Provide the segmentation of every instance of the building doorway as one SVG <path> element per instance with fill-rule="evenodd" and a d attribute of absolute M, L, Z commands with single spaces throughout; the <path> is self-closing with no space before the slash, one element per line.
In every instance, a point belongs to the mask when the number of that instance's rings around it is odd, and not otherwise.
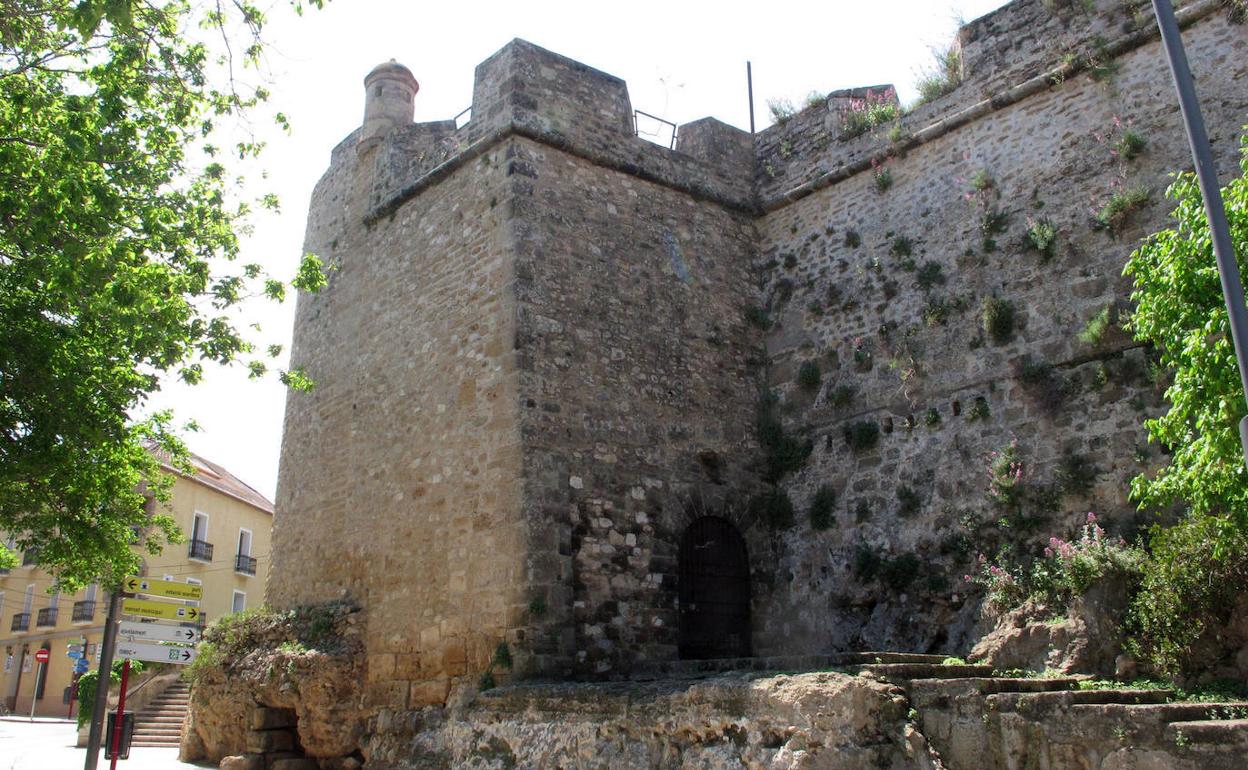
<path fill-rule="evenodd" d="M 693 521 L 681 537 L 679 557 L 679 657 L 685 659 L 748 657 L 751 653 L 750 591 L 748 554 L 744 539 L 732 523 L 722 517 L 704 516 Z"/>

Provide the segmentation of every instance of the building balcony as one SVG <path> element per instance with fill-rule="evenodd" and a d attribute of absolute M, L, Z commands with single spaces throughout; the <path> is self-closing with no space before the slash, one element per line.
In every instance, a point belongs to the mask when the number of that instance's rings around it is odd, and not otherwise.
<path fill-rule="evenodd" d="M 89 622 L 93 620 L 96 608 L 96 601 L 92 600 L 82 600 L 74 603 L 72 611 L 72 622 Z"/>
<path fill-rule="evenodd" d="M 212 562 L 214 545 L 202 540 L 193 539 L 189 542 L 188 553 L 189 558 L 207 562 Z"/>
<path fill-rule="evenodd" d="M 58 608 L 54 607 L 48 607 L 39 610 L 37 614 L 37 619 L 36 624 L 37 628 L 44 628 L 53 627 L 57 624 L 58 612 Z"/>
<path fill-rule="evenodd" d="M 257 563 L 257 559 L 248 555 L 242 554 L 237 554 L 236 559 L 235 572 L 246 575 L 254 576 L 256 573 Z"/>
<path fill-rule="evenodd" d="M 29 612 L 15 614 L 12 619 L 11 627 L 11 631 L 16 632 L 24 632 L 29 630 L 31 616 Z"/>

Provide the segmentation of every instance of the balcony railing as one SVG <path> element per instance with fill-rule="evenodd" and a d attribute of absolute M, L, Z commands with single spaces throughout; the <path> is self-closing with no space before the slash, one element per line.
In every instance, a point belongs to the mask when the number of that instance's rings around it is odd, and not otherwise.
<path fill-rule="evenodd" d="M 212 562 L 214 545 L 202 540 L 192 539 L 189 543 L 188 554 L 190 559 Z"/>
<path fill-rule="evenodd" d="M 237 554 L 236 559 L 235 572 L 252 576 L 256 575 L 257 559 L 248 555 L 242 554 Z"/>
<path fill-rule="evenodd" d="M 72 613 L 72 622 L 89 622 L 93 620 L 96 607 L 96 600 L 83 600 L 74 602 Z"/>
<path fill-rule="evenodd" d="M 39 610 L 37 614 L 37 619 L 36 626 L 40 628 L 53 627 L 57 624 L 58 608 L 54 607 L 48 607 Z"/>
<path fill-rule="evenodd" d="M 31 616 L 28 611 L 23 613 L 18 613 L 13 616 L 11 627 L 11 631 L 16 632 L 23 632 L 29 630 Z"/>

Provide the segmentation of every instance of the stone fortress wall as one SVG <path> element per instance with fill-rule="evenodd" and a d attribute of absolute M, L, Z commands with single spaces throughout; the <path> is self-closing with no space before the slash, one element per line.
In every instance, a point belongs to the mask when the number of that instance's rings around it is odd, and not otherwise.
<path fill-rule="evenodd" d="M 686 526 L 702 515 L 722 516 L 743 533 L 749 554 L 753 653 L 768 655 L 824 653 L 867 646 L 957 652 L 973 641 L 975 608 L 959 581 L 977 546 L 1068 532 L 1087 509 L 1132 527 L 1124 481 L 1157 458 L 1142 449 L 1141 416 L 1160 406 L 1143 351 L 1113 329 L 1095 346 L 1075 339 L 1087 319 L 1106 306 L 1126 307 L 1122 262 L 1140 236 L 1164 224 L 1166 172 L 1190 166 L 1161 54 L 1142 4 L 1100 1 L 1095 12 L 1019 0 L 961 30 L 965 82 L 950 94 L 907 115 L 891 138 L 888 125 L 848 141 L 838 138 L 840 114 L 819 105 L 753 137 L 709 118 L 680 127 L 675 152 L 636 138 L 624 82 L 518 40 L 478 66 L 469 123 L 372 123 L 342 142 L 313 197 L 306 246 L 337 267 L 325 292 L 299 300 L 293 358 L 319 382 L 315 391 L 289 398 L 279 484 L 269 598 L 277 607 L 347 596 L 366 608 L 366 706 L 398 711 L 444 701 L 456 681 L 475 681 L 503 642 L 521 675 L 615 678 L 679 655 L 679 545 Z M 1186 5 L 1189 51 L 1224 174 L 1233 170 L 1239 129 L 1248 119 L 1248 34 L 1210 0 Z M 1022 536 L 983 506 L 985 456 L 1014 437 L 1043 480 L 1068 456 L 1096 469 L 1091 488 L 1067 496 Z M 776 528 L 750 499 L 764 490 L 756 420 L 763 391 L 775 391 L 785 430 L 814 447 L 801 469 L 781 481 L 798 512 L 793 526 Z M 1113 233 L 1090 227 L 1091 212 L 1123 175 L 1152 191 L 1148 204 Z M 980 308 L 993 296 L 1014 306 L 1018 327 L 1000 345 L 981 333 Z M 1146 152 L 1129 162 L 1112 156 L 1102 139 L 1118 116 L 1147 139 Z M 821 484 L 838 493 L 833 527 L 813 531 L 804 513 Z M 1029 218 L 1054 222 L 1057 248 L 1047 260 L 1023 246 Z M 873 449 L 850 450 L 843 428 L 870 422 L 882 433 Z M 797 383 L 804 362 L 820 365 L 817 390 Z M 1030 390 L 1018 377 L 1025 354 L 1050 367 L 1030 367 Z M 891 188 L 876 189 L 872 160 L 892 174 Z M 980 226 L 990 212 L 992 246 Z"/>
<path fill-rule="evenodd" d="M 776 590 L 765 606 L 767 645 L 794 654 L 839 649 L 967 650 L 977 636 L 978 601 L 963 580 L 978 554 L 1072 535 L 1092 510 L 1112 532 L 1131 536 L 1154 519 L 1125 499 L 1131 477 L 1161 461 L 1158 446 L 1148 444 L 1142 421 L 1162 408 L 1159 384 L 1150 378 L 1147 352 L 1116 327 L 1092 344 L 1077 337 L 1088 321 L 1109 306 L 1115 315 L 1129 308 L 1130 281 L 1121 271 L 1140 238 L 1166 225 L 1168 174 L 1192 164 L 1149 4 L 1098 2 L 1095 14 L 1016 1 L 960 30 L 965 80 L 957 90 L 904 116 L 891 141 L 886 128 L 846 141 L 817 139 L 834 131 L 839 117 L 814 108 L 758 138 L 761 252 L 757 262 L 765 305 L 776 325 L 767 335 L 769 385 L 783 394 L 787 425 L 812 439 L 815 448 L 805 467 L 783 483 L 801 512 L 824 483 L 837 491 L 835 524 L 821 533 L 803 525 L 782 533 Z M 1186 43 L 1223 179 L 1238 172 L 1239 136 L 1248 119 L 1248 29 L 1231 23 L 1217 3 L 1189 3 L 1183 13 Z M 1064 467 L 1079 466 L 1094 476 L 1084 488 L 1070 483 L 1058 498 L 1011 513 L 987 503 L 988 456 L 1014 440 L 1037 486 L 1059 484 Z M 1116 190 L 1148 189 L 1149 201 L 1113 231 L 1094 219 Z M 1017 329 L 998 344 L 983 330 L 983 307 L 993 297 L 1014 307 Z M 1054 251 L 1048 258 L 1027 244 L 1028 224 L 1042 219 L 1056 227 Z M 849 448 L 844 430 L 863 423 L 879 427 L 878 445 L 863 452 Z M 1118 121 L 1148 142 L 1133 160 L 1115 154 Z M 796 382 L 801 363 L 817 361 L 825 379 L 817 393 L 805 392 Z M 880 191 L 870 159 L 889 171 L 893 185 Z"/>

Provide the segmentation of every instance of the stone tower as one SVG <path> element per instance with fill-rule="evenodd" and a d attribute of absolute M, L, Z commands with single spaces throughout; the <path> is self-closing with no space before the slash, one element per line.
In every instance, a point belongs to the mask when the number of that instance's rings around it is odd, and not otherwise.
<path fill-rule="evenodd" d="M 412 123 L 414 112 L 414 99 L 419 90 L 419 84 L 408 68 L 392 60 L 377 66 L 365 78 L 365 113 L 356 150 L 362 154 L 373 148 L 392 130 Z"/>
<path fill-rule="evenodd" d="M 820 102 L 754 136 L 709 118 L 680 126 L 674 151 L 638 139 L 623 81 L 517 39 L 477 66 L 470 121 L 411 122 L 416 78 L 392 61 L 368 75 L 364 125 L 338 145 L 312 199 L 305 246 L 334 267 L 327 290 L 299 298 L 292 358 L 317 380 L 314 392 L 289 396 L 274 525 L 269 600 L 278 607 L 347 596 L 365 608 L 368 706 L 401 710 L 443 701 L 455 682 L 475 682 L 504 644 L 520 675 L 618 678 L 684 658 L 819 654 L 863 648 L 963 654 L 978 635 L 978 601 L 962 579 L 980 552 L 1070 534 L 1090 509 L 1117 532 L 1139 525 L 1126 483 L 1159 459 L 1147 449 L 1141 417 L 1163 408 L 1142 348 L 1113 330 L 1091 345 L 1078 337 L 1087 320 L 1127 303 L 1122 263 L 1140 237 L 1164 225 L 1167 173 L 1190 164 L 1155 37 L 1109 0 L 1073 17 L 1036 0 L 1018 0 L 960 30 L 963 83 L 887 125 L 852 131 L 857 90 Z M 1236 134 L 1248 115 L 1241 79 L 1248 40 L 1213 2 L 1185 10 L 1186 37 L 1223 170 L 1233 168 Z M 1024 518 L 1004 515 L 984 499 L 985 457 L 1013 441 L 1047 498 Z M 1088 217 L 1124 181 L 1151 191 L 1147 202 L 1108 229 Z M 1104 138 L 1126 122 L 1147 138 L 1148 152 L 1128 161 L 1113 153 Z M 987 323 L 987 307 L 1011 309 L 1007 333 Z M 1043 251 L 1028 236 L 1038 221 L 1056 235 Z M 1114 56 L 1112 89 L 1096 62 Z"/>

